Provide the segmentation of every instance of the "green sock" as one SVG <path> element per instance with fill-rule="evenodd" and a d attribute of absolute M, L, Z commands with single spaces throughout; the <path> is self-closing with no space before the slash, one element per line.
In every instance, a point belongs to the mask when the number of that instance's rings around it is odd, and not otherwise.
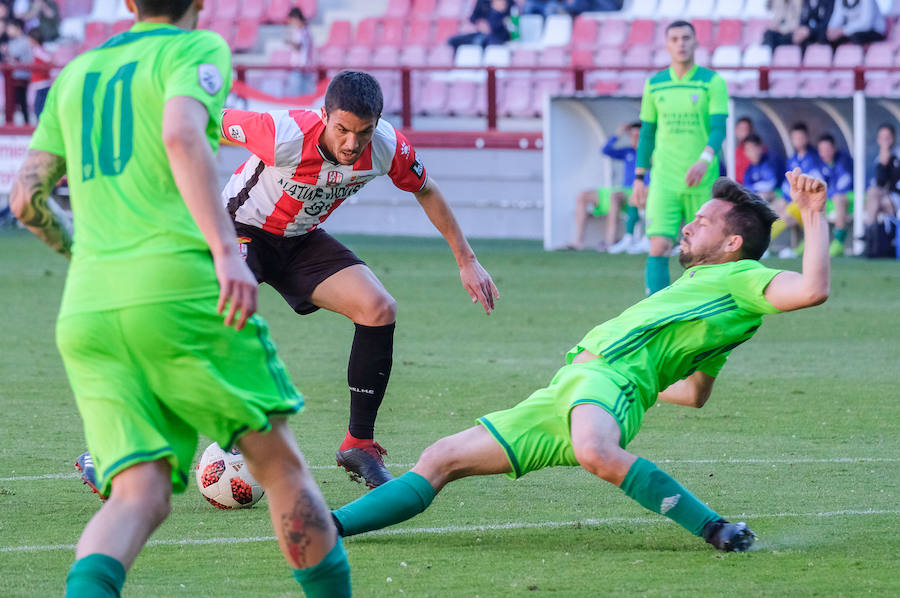
<path fill-rule="evenodd" d="M 629 205 L 626 209 L 626 218 L 625 229 L 627 234 L 633 235 L 636 223 L 639 221 L 639 211 L 637 207 Z"/>
<path fill-rule="evenodd" d="M 69 571 L 66 583 L 65 598 L 118 598 L 125 580 L 126 571 L 122 563 L 113 557 L 95 552 L 75 561 Z"/>
<path fill-rule="evenodd" d="M 705 525 L 710 522 L 720 519 L 719 515 L 704 504 L 672 477 L 658 468 L 654 463 L 639 457 L 629 470 L 620 487 L 628 496 L 647 509 L 668 517 L 695 535 L 700 536 Z"/>
<path fill-rule="evenodd" d="M 666 256 L 649 256 L 646 263 L 645 270 L 645 283 L 648 296 L 666 287 L 670 284 L 669 265 L 669 258 Z"/>
<path fill-rule="evenodd" d="M 841 229 L 836 229 L 834 233 L 835 240 L 842 244 L 846 241 L 847 231 L 846 227 Z"/>
<path fill-rule="evenodd" d="M 336 544 L 322 560 L 313 567 L 293 570 L 293 576 L 301 585 L 307 598 L 349 598 L 351 594 L 350 568 L 342 541 L 338 538 Z"/>
<path fill-rule="evenodd" d="M 379 486 L 360 498 L 334 511 L 333 514 L 339 523 L 344 537 L 383 528 L 409 519 L 425 510 L 435 498 L 435 491 L 426 478 L 413 472 L 407 472 L 401 476 Z"/>

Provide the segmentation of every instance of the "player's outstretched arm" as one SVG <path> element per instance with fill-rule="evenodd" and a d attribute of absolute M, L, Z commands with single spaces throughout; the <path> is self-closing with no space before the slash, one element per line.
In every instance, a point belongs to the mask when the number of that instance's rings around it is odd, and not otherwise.
<path fill-rule="evenodd" d="M 29 150 L 13 184 L 10 195 L 10 207 L 12 212 L 24 225 L 49 246 L 66 257 L 70 257 L 72 241 L 72 223 L 67 215 L 62 212 L 50 197 L 52 190 L 65 173 L 66 165 L 64 157 L 41 150 Z"/>
<path fill-rule="evenodd" d="M 700 408 L 705 404 L 710 397 L 715 378 L 701 371 L 697 371 L 686 378 L 674 383 L 658 394 L 658 399 L 671 404 Z"/>
<path fill-rule="evenodd" d="M 220 287 L 218 309 L 220 313 L 229 305 L 225 323 L 228 327 L 234 324 L 239 331 L 257 308 L 257 281 L 240 256 L 234 227 L 220 200 L 213 153 L 206 137 L 206 127 L 210 117 L 207 108 L 198 100 L 185 96 L 178 96 L 166 101 L 163 119 L 163 139 L 175 182 L 188 208 L 210 247 Z"/>
<path fill-rule="evenodd" d="M 828 225 L 825 214 L 827 195 L 827 187 L 825 181 L 803 174 L 798 167 L 785 174 L 790 185 L 790 196 L 801 212 L 804 231 L 805 243 L 801 273 L 793 272 L 782 272 L 775 276 L 765 290 L 765 299 L 780 311 L 789 311 L 819 305 L 827 300 L 830 288 L 830 266 Z"/>
<path fill-rule="evenodd" d="M 430 176 L 424 187 L 414 195 L 437 230 L 442 234 L 450 247 L 458 263 L 462 284 L 471 297 L 473 302 L 480 302 L 488 315 L 494 308 L 494 300 L 499 298 L 499 293 L 491 277 L 478 261 L 472 249 L 465 238 L 451 210 L 434 180 Z"/>

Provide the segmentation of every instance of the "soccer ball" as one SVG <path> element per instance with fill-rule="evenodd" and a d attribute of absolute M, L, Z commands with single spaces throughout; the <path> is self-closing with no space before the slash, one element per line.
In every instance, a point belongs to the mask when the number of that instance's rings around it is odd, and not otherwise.
<path fill-rule="evenodd" d="M 196 473 L 197 486 L 206 500 L 215 507 L 221 509 L 249 508 L 259 501 L 265 491 L 250 473 L 239 450 L 235 448 L 226 453 L 217 443 L 212 443 L 203 453 L 197 466 Z"/>

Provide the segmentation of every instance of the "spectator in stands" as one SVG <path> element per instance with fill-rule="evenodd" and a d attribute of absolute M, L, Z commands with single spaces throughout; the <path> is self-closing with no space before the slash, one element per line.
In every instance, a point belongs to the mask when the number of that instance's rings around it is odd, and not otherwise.
<path fill-rule="evenodd" d="M 764 146 L 762 139 L 755 133 L 749 133 L 743 142 L 743 148 L 749 162 L 741 181 L 743 185 L 770 203 L 774 201 L 776 196 L 775 191 L 779 185 L 781 178 L 775 171 L 775 166 Z"/>
<path fill-rule="evenodd" d="M 34 67 L 31 72 L 31 88 L 34 94 L 34 100 L 33 111 L 36 117 L 39 118 L 44 106 L 51 83 L 50 67 L 52 64 L 52 55 L 42 46 L 41 31 L 38 29 L 32 29 L 27 35 L 30 44 L 32 57 L 32 63 Z"/>
<path fill-rule="evenodd" d="M 734 132 L 736 142 L 735 161 L 735 180 L 742 182 L 744 179 L 744 174 L 750 162 L 742 144 L 750 134 L 754 133 L 754 129 L 751 117 L 743 116 L 735 123 Z"/>
<path fill-rule="evenodd" d="M 300 67 L 313 65 L 313 58 L 314 44 L 309 30 L 307 21 L 300 7 L 292 7 L 289 12 L 287 18 L 287 27 L 285 37 L 285 42 L 291 48 L 290 65 Z M 315 77 L 312 71 L 291 71 L 287 86 L 286 96 L 293 96 L 310 93 L 315 89 Z"/>
<path fill-rule="evenodd" d="M 447 41 L 456 50 L 460 45 L 469 44 L 479 45 L 483 47 L 490 45 L 501 45 L 510 40 L 510 33 L 506 23 L 506 18 L 510 14 L 511 0 L 477 0 L 469 21 L 475 25 L 476 32 L 455 35 Z"/>
<path fill-rule="evenodd" d="M 803 0 L 800 19 L 800 25 L 794 33 L 793 38 L 793 43 L 801 46 L 804 50 L 809 44 L 827 43 L 827 28 L 834 10 L 835 0 Z"/>
<path fill-rule="evenodd" d="M 804 0 L 767 0 L 767 10 L 773 15 L 768 29 L 763 36 L 763 44 L 770 46 L 774 50 L 776 46 L 792 44 L 794 32 L 798 30 Z"/>
<path fill-rule="evenodd" d="M 900 209 L 900 160 L 893 149 L 896 142 L 896 130 L 893 125 L 885 123 L 880 126 L 877 132 L 876 141 L 879 148 L 879 152 L 875 166 L 875 175 L 867 190 L 866 203 L 866 215 L 865 224 L 868 226 L 876 223 L 880 214 L 884 214 L 890 217 L 895 217 Z"/>
<path fill-rule="evenodd" d="M 31 62 L 31 53 L 30 44 L 23 30 L 24 24 L 19 18 L 12 18 L 7 22 L 6 31 L 8 38 L 4 55 L 4 61 L 27 64 Z M 15 104 L 22 112 L 25 124 L 29 124 L 29 112 L 27 100 L 27 90 L 31 76 L 31 71 L 19 69 L 12 71 L 12 84 Z"/>
<path fill-rule="evenodd" d="M 621 10 L 625 0 L 525 0 L 522 9 L 522 14 L 538 14 L 546 17 L 553 14 L 568 14 L 574 17 L 584 12 L 608 12 Z"/>
<path fill-rule="evenodd" d="M 831 257 L 841 256 L 844 251 L 846 238 L 849 226 L 849 219 L 848 208 L 849 204 L 848 193 L 853 189 L 852 166 L 852 161 L 847 153 L 838 150 L 834 137 L 829 134 L 825 134 L 820 137 L 817 146 L 820 161 L 819 168 L 823 180 L 828 184 L 828 198 L 832 200 L 834 207 L 834 238 L 829 249 Z"/>
<path fill-rule="evenodd" d="M 5 56 L 6 50 L 6 45 L 8 42 L 8 37 L 6 33 L 6 27 L 8 22 L 11 17 L 11 11 L 9 5 L 8 5 L 0 1 L 0 57 Z"/>
<path fill-rule="evenodd" d="M 640 218 L 638 209 L 626 203 L 631 194 L 636 160 L 636 150 L 640 135 L 641 121 L 621 125 L 616 134 L 610 137 L 602 150 L 603 154 L 615 160 L 621 160 L 624 164 L 622 186 L 583 191 L 576 197 L 575 228 L 574 242 L 566 248 L 577 250 L 584 249 L 584 230 L 587 217 L 606 217 L 604 241 L 598 245 L 597 250 L 616 254 L 625 252 L 634 253 L 646 252 L 649 248 L 634 233 L 636 225 Z M 616 242 L 620 210 L 626 206 L 626 233 L 620 241 Z M 619 140 L 626 135 L 628 139 L 628 146 L 619 146 Z"/>
<path fill-rule="evenodd" d="M 41 38 L 46 42 L 58 39 L 61 19 L 59 7 L 55 0 L 32 0 L 28 8 L 20 17 L 25 23 L 25 30 L 30 31 L 37 28 L 41 33 Z"/>
<path fill-rule="evenodd" d="M 780 218 L 773 226 L 772 233 L 773 240 L 786 228 L 790 228 L 792 236 L 791 246 L 784 249 L 778 254 L 781 258 L 796 257 L 803 252 L 803 243 L 798 243 L 799 239 L 800 211 L 792 201 L 789 184 L 784 179 L 782 186 L 783 203 L 776 202 L 773 207 Z M 807 125 L 802 122 L 797 122 L 792 127 L 790 133 L 790 142 L 794 152 L 787 162 L 785 170 L 790 171 L 798 167 L 802 168 L 804 172 L 816 178 L 821 178 L 819 157 L 816 151 L 809 142 L 809 134 Z"/>
<path fill-rule="evenodd" d="M 829 21 L 826 35 L 829 42 L 836 46 L 842 43 L 867 44 L 885 39 L 886 21 L 875 0 L 836 0 L 833 13 Z"/>

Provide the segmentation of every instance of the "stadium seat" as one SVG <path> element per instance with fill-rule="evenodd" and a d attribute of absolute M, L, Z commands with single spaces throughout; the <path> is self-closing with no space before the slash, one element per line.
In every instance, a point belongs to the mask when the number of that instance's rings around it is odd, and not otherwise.
<path fill-rule="evenodd" d="M 896 90 L 896 81 L 893 77 L 887 76 L 882 77 L 867 79 L 865 91 L 867 96 L 874 97 L 894 97 L 897 95 Z"/>
<path fill-rule="evenodd" d="M 688 0 L 687 5 L 684 11 L 684 17 L 691 19 L 701 18 L 708 19 L 712 17 L 714 13 L 715 4 L 715 0 Z"/>
<path fill-rule="evenodd" d="M 61 38 L 66 39 L 79 41 L 85 39 L 85 19 L 81 17 L 69 17 L 61 20 L 59 31 Z"/>
<path fill-rule="evenodd" d="M 741 45 L 743 36 L 743 22 L 737 19 L 724 19 L 719 21 L 717 31 L 713 45 L 715 47 L 726 45 L 733 46 Z"/>
<path fill-rule="evenodd" d="M 371 66 L 386 66 L 384 67 L 396 66 L 399 62 L 399 50 L 396 46 L 382 45 L 375 49 L 374 53 L 372 55 Z"/>
<path fill-rule="evenodd" d="M 435 14 L 438 17 L 446 17 L 458 19 L 468 19 L 471 13 L 469 3 L 465 0 L 439 0 Z"/>
<path fill-rule="evenodd" d="M 110 37 L 111 31 L 111 25 L 105 22 L 93 21 L 85 23 L 84 38 L 82 45 L 82 51 L 93 48 L 104 42 Z"/>
<path fill-rule="evenodd" d="M 538 62 L 538 55 L 537 51 L 531 49 L 517 48 L 512 51 L 511 60 L 511 66 L 522 67 L 530 67 L 537 66 Z"/>
<path fill-rule="evenodd" d="M 571 65 L 582 68 L 589 68 L 594 66 L 594 56 L 592 50 L 580 49 L 576 49 L 571 52 Z"/>
<path fill-rule="evenodd" d="M 830 45 L 818 44 L 814 44 L 807 47 L 802 59 L 802 66 L 805 68 L 827 68 L 831 66 L 832 62 L 832 49 Z"/>
<path fill-rule="evenodd" d="M 465 44 L 458 47 L 454 61 L 455 67 L 480 67 L 483 63 L 483 57 L 484 49 L 479 45 L 469 44 Z"/>
<path fill-rule="evenodd" d="M 595 54 L 594 61 L 595 65 L 599 67 L 610 68 L 615 68 L 622 65 L 623 53 L 617 48 L 602 48 Z"/>
<path fill-rule="evenodd" d="M 806 74 L 801 78 L 801 84 L 799 90 L 800 95 L 812 97 L 826 97 L 832 95 L 832 80 L 826 72 L 818 71 L 814 71 Z"/>
<path fill-rule="evenodd" d="M 716 7 L 713 15 L 713 19 L 718 20 L 729 18 L 739 18 L 742 16 L 744 7 L 744 0 L 717 0 Z"/>
<path fill-rule="evenodd" d="M 345 20 L 336 20 L 331 23 L 327 40 L 325 44 L 327 46 L 334 46 L 343 47 L 348 45 L 351 40 L 352 30 L 352 26 L 350 22 Z"/>
<path fill-rule="evenodd" d="M 739 46 L 719 46 L 714 51 L 712 55 L 711 65 L 713 69 L 725 67 L 737 67 L 741 66 L 741 58 L 742 54 Z"/>
<path fill-rule="evenodd" d="M 746 67 L 755 68 L 762 66 L 769 66 L 772 61 L 772 51 L 770 46 L 758 45 L 751 45 L 746 48 L 743 54 L 742 66 Z"/>
<path fill-rule="evenodd" d="M 52 54 L 52 63 L 60 65 L 65 65 L 77 56 L 80 50 L 78 43 L 57 43 L 57 47 Z"/>
<path fill-rule="evenodd" d="M 772 66 L 787 67 L 799 67 L 801 64 L 801 50 L 799 46 L 787 45 L 776 47 L 772 58 Z"/>
<path fill-rule="evenodd" d="M 233 49 L 237 51 L 250 51 L 256 46 L 259 34 L 259 22 L 252 20 L 239 20 L 233 43 Z"/>
<path fill-rule="evenodd" d="M 400 65 L 407 66 L 425 66 L 427 63 L 427 58 L 425 48 L 419 45 L 411 45 L 403 48 L 400 52 L 398 60 Z"/>
<path fill-rule="evenodd" d="M 582 16 L 575 19 L 573 23 L 570 45 L 571 49 L 586 50 L 590 51 L 597 46 L 597 39 L 599 27 L 599 22 L 595 19 L 590 19 Z"/>
<path fill-rule="evenodd" d="M 432 21 L 425 19 L 415 19 L 408 22 L 408 26 L 406 31 L 406 35 L 403 41 L 403 46 L 420 46 L 425 47 L 431 44 L 432 37 L 431 33 L 432 27 Z"/>
<path fill-rule="evenodd" d="M 705 47 L 698 47 L 695 51 L 695 63 L 702 66 L 710 66 L 711 58 L 709 49 Z"/>
<path fill-rule="evenodd" d="M 239 8 L 239 23 L 246 20 L 255 22 L 258 24 L 263 21 L 267 4 L 264 2 L 256 2 L 248 1 L 240 3 Z"/>
<path fill-rule="evenodd" d="M 570 60 L 563 48 L 558 46 L 544 49 L 542 52 L 538 53 L 538 65 L 545 67 L 563 67 L 568 66 Z"/>
<path fill-rule="evenodd" d="M 347 51 L 346 48 L 339 46 L 324 46 L 317 51 L 317 64 L 330 68 L 336 68 L 342 66 Z"/>
<path fill-rule="evenodd" d="M 440 115 L 445 113 L 446 109 L 448 90 L 448 82 L 436 79 L 432 77 L 428 77 L 421 86 L 415 89 L 413 108 L 414 113 L 421 115 Z"/>
<path fill-rule="evenodd" d="M 669 19 L 674 20 L 684 18 L 686 4 L 685 0 L 660 0 L 654 16 L 660 19 Z"/>
<path fill-rule="evenodd" d="M 446 45 L 449 38 L 459 33 L 459 23 L 458 19 L 442 18 L 437 20 L 434 37 L 433 36 L 431 45 Z"/>
<path fill-rule="evenodd" d="M 532 111 L 536 114 L 542 114 L 544 106 L 545 97 L 554 95 L 572 93 L 573 87 L 569 78 L 555 77 L 535 80 L 532 95 Z"/>
<path fill-rule="evenodd" d="M 629 33 L 628 23 L 624 20 L 615 18 L 606 18 L 601 21 L 600 30 L 598 37 L 598 44 L 601 46 L 612 46 L 618 48 L 624 44 Z"/>
<path fill-rule="evenodd" d="M 272 50 L 267 56 L 267 63 L 271 65 L 290 65 L 292 60 L 292 53 L 293 55 L 292 49 L 282 48 Z"/>
<path fill-rule="evenodd" d="M 769 18 L 770 14 L 767 5 L 767 0 L 746 0 L 742 13 L 745 19 L 762 19 Z M 720 0 L 721 3 L 724 0 Z"/>
<path fill-rule="evenodd" d="M 88 17 L 88 21 L 100 21 L 110 23 L 118 20 L 117 14 L 118 4 L 119 4 L 118 0 L 94 0 L 93 5 L 93 9 Z"/>
<path fill-rule="evenodd" d="M 297 5 L 302 11 L 305 17 L 308 21 L 315 18 L 318 12 L 318 8 L 319 0 L 295 0 Z M 292 0 L 269 0 L 269 7 L 281 7 L 282 21 L 284 21 L 290 9 Z M 283 7 L 284 5 L 288 5 L 287 11 Z"/>
<path fill-rule="evenodd" d="M 448 89 L 447 96 L 446 110 L 448 114 L 455 116 L 475 116 L 479 114 L 479 104 L 478 99 L 479 85 L 472 81 L 461 80 L 451 82 Z"/>
<path fill-rule="evenodd" d="M 93 0 L 66 0 L 66 2 L 59 2 L 60 13 L 63 18 L 86 16 L 90 14 L 93 6 Z"/>
<path fill-rule="evenodd" d="M 411 0 L 389 0 L 384 15 L 386 17 L 404 17 L 409 13 L 411 2 Z"/>
<path fill-rule="evenodd" d="M 112 24 L 111 29 L 111 35 L 117 35 L 124 32 L 129 30 L 133 26 L 135 22 L 133 18 L 131 19 L 123 20 L 119 20 Z"/>
<path fill-rule="evenodd" d="M 713 46 L 713 21 L 706 19 L 695 19 L 691 21 L 695 29 L 697 42 L 699 46 L 708 48 Z"/>
<path fill-rule="evenodd" d="M 235 27 L 234 22 L 230 19 L 216 19 L 209 25 L 209 30 L 210 30 L 222 36 L 229 46 L 233 46 L 233 42 Z"/>
<path fill-rule="evenodd" d="M 894 66 L 896 53 L 892 45 L 887 42 L 878 42 L 870 45 L 867 51 L 863 62 L 864 66 L 869 67 L 882 66 L 887 67 Z"/>
<path fill-rule="evenodd" d="M 616 92 L 616 95 L 636 97 L 640 97 L 643 93 L 644 85 L 649 73 L 635 72 L 629 72 L 623 74 L 620 80 L 620 85 Z"/>
<path fill-rule="evenodd" d="M 354 38 L 354 46 L 359 46 L 370 47 L 375 45 L 380 19 L 376 17 L 368 17 L 361 20 L 357 25 L 356 32 Z"/>
<path fill-rule="evenodd" d="M 380 35 L 378 37 L 378 45 L 389 45 L 398 47 L 403 43 L 406 25 L 406 20 L 401 17 L 389 17 L 383 19 Z"/>
<path fill-rule="evenodd" d="M 658 0 L 645 0 L 632 2 L 631 7 L 628 11 L 627 16 L 631 19 L 653 19 L 657 17 Z"/>
<path fill-rule="evenodd" d="M 623 56 L 622 65 L 630 67 L 645 67 L 652 64 L 652 57 L 653 47 L 646 45 L 640 45 L 628 48 Z"/>
<path fill-rule="evenodd" d="M 519 25 L 519 32 L 520 36 L 519 41 L 523 43 L 536 43 L 540 41 L 543 28 L 543 17 L 539 15 L 530 14 L 520 16 Z"/>
<path fill-rule="evenodd" d="M 570 16 L 566 14 L 554 14 L 547 17 L 545 21 L 541 43 L 544 47 L 555 46 L 564 46 L 568 44 L 571 39 L 572 33 L 572 20 Z"/>
<path fill-rule="evenodd" d="M 743 43 L 745 47 L 752 44 L 761 44 L 763 39 L 764 32 L 768 29 L 770 21 L 762 19 L 754 19 L 744 24 Z"/>
<path fill-rule="evenodd" d="M 452 67 L 454 63 L 454 56 L 453 49 L 448 45 L 442 45 L 432 48 L 427 55 L 427 65 L 434 67 Z"/>
<path fill-rule="evenodd" d="M 345 61 L 347 66 L 358 68 L 363 68 L 367 67 L 371 64 L 372 52 L 371 48 L 364 46 L 352 46 L 345 52 Z"/>
<path fill-rule="evenodd" d="M 641 45 L 649 45 L 653 42 L 656 24 L 655 21 L 648 19 L 640 19 L 633 21 L 630 32 L 623 46 L 629 47 Z"/>
<path fill-rule="evenodd" d="M 425 17 L 431 17 L 436 11 L 436 0 L 412 0 L 412 5 L 411 14 L 416 16 Z"/>
<path fill-rule="evenodd" d="M 843 68 L 851 68 L 863 64 L 864 60 L 862 47 L 850 44 L 846 44 L 838 47 L 833 57 L 833 66 Z"/>
<path fill-rule="evenodd" d="M 216 20 L 235 20 L 238 15 L 239 9 L 239 0 L 217 0 L 214 13 Z"/>
<path fill-rule="evenodd" d="M 843 97 L 853 95 L 855 84 L 853 72 L 838 72 L 831 75 L 832 82 L 831 93 L 836 96 Z"/>
<path fill-rule="evenodd" d="M 666 43 L 667 31 L 668 26 L 675 21 L 672 19 L 662 19 L 657 21 L 655 29 L 655 38 L 652 44 L 655 47 L 665 47 Z"/>
<path fill-rule="evenodd" d="M 657 48 L 653 53 L 651 64 L 657 69 L 664 69 L 671 65 L 671 58 L 668 52 L 665 48 Z M 695 62 L 699 63 L 696 59 L 696 53 L 695 56 Z"/>
<path fill-rule="evenodd" d="M 498 111 L 500 115 L 508 117 L 531 117 L 536 116 L 532 109 L 533 104 L 532 95 L 532 87 L 531 83 L 528 79 L 518 78 L 506 78 L 501 84 L 498 93 Z"/>
<path fill-rule="evenodd" d="M 265 10 L 263 18 L 265 22 L 276 24 L 284 24 L 290 9 L 295 5 L 291 0 L 269 0 Z M 300 8 L 307 20 L 312 19 L 315 15 L 315 2 L 312 7 L 307 3 L 301 2 Z"/>
<path fill-rule="evenodd" d="M 378 81 L 383 93 L 384 104 L 383 111 L 388 114 L 395 114 L 399 113 L 402 107 L 402 92 L 400 86 L 400 78 L 398 72 L 391 70 L 384 70 L 378 69 L 371 72 L 372 76 Z M 392 63 L 395 67 L 396 62 Z"/>
<path fill-rule="evenodd" d="M 484 50 L 482 58 L 482 65 L 484 66 L 503 67 L 510 66 L 511 60 L 511 56 L 510 49 L 504 45 L 489 45 Z"/>

